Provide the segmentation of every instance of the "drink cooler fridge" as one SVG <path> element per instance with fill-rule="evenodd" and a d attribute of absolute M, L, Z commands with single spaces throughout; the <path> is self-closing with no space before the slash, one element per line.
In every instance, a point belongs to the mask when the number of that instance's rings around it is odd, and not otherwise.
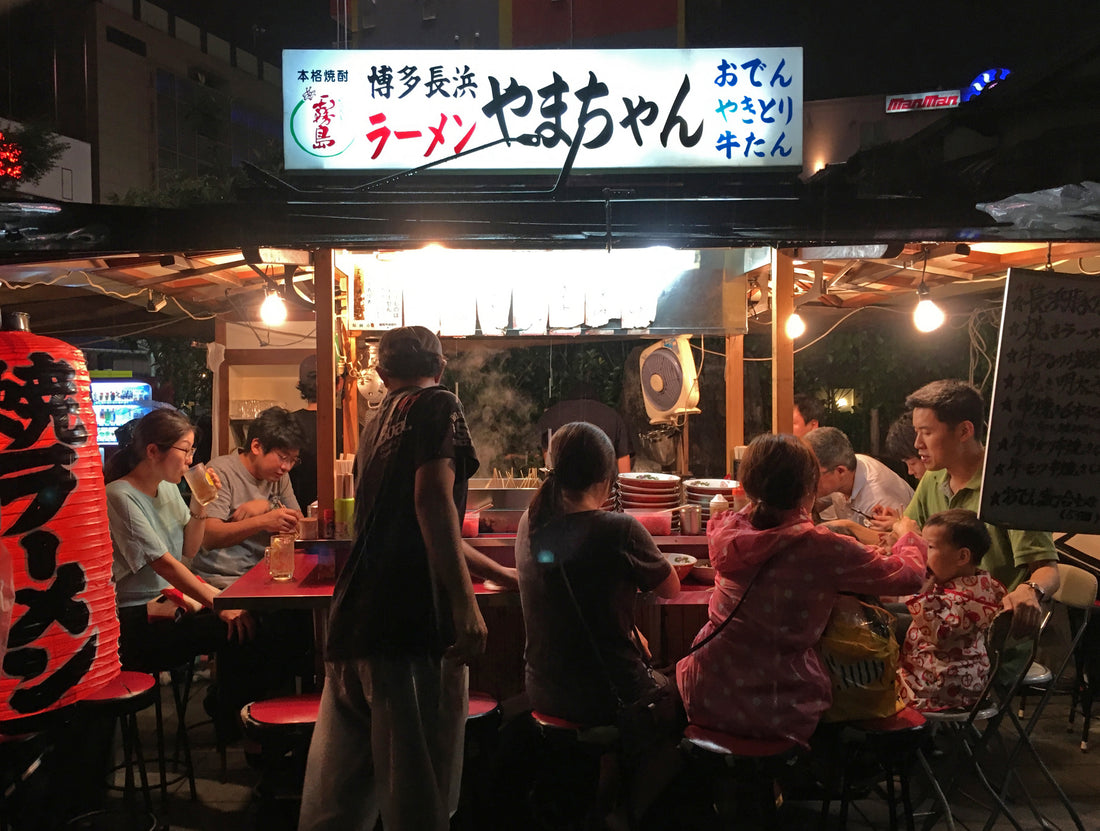
<path fill-rule="evenodd" d="M 92 380 L 91 385 L 92 404 L 96 416 L 97 440 L 100 447 L 118 446 L 115 430 L 133 419 L 142 417 L 154 408 L 151 398 L 151 384 L 143 382 L 111 379 L 113 380 Z"/>

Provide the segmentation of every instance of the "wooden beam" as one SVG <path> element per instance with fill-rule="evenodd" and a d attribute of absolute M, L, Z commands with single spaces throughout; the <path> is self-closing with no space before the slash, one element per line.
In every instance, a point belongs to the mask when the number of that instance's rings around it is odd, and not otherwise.
<path fill-rule="evenodd" d="M 772 429 L 773 433 L 791 433 L 793 426 L 793 341 L 786 335 L 785 328 L 786 321 L 794 311 L 794 277 L 793 258 L 776 250 L 772 251 Z"/>
<path fill-rule="evenodd" d="M 727 465 L 726 470 L 727 475 L 732 475 L 736 468 L 734 461 L 735 457 L 735 448 L 745 444 L 744 437 L 744 335 L 739 334 L 725 336 L 725 427 L 725 438 Z"/>
<path fill-rule="evenodd" d="M 317 481 L 318 509 L 334 508 L 335 492 L 336 427 L 335 408 L 335 356 L 334 347 L 336 335 L 335 282 L 334 258 L 332 249 L 325 248 L 315 251 L 314 290 L 316 317 L 317 386 L 318 409 L 317 414 Z"/>
<path fill-rule="evenodd" d="M 274 366 L 285 365 L 297 367 L 307 356 L 314 354 L 314 350 L 306 349 L 288 349 L 276 347 L 267 347 L 263 348 L 251 348 L 226 350 L 225 357 L 227 362 L 233 366 L 251 365 Z"/>

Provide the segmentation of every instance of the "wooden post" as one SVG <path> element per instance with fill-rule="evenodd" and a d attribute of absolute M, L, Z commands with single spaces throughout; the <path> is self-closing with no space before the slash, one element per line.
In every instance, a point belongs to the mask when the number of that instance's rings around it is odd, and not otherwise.
<path fill-rule="evenodd" d="M 335 273 L 333 251 L 325 247 L 314 252 L 314 296 L 316 319 L 317 368 L 317 495 L 319 511 L 334 507 L 335 491 L 336 426 L 335 409 L 335 356 L 334 347 L 336 334 L 335 285 Z"/>
<path fill-rule="evenodd" d="M 734 458 L 734 450 L 737 446 L 744 445 L 744 336 L 739 334 L 725 336 L 725 353 L 726 357 L 725 370 L 725 438 L 727 465 L 726 474 L 731 476 L 735 469 Z"/>
<path fill-rule="evenodd" d="M 211 428 L 213 432 L 211 454 L 212 459 L 229 452 L 230 430 L 229 395 L 229 361 L 223 358 L 213 375 L 213 406 Z M 223 319 L 215 318 L 215 343 L 225 348 L 227 344 L 227 325 Z"/>
<path fill-rule="evenodd" d="M 678 454 L 677 474 L 684 477 L 690 473 L 689 456 L 689 422 L 690 416 L 685 414 L 683 418 L 682 428 L 680 436 L 680 446 Z"/>
<path fill-rule="evenodd" d="M 353 455 L 357 452 L 358 434 L 358 395 L 356 378 L 350 372 L 357 364 L 357 340 L 354 333 L 347 333 L 345 337 L 345 356 L 349 369 L 349 373 L 345 373 L 345 383 L 342 395 L 342 413 L 343 445 L 344 453 Z"/>
<path fill-rule="evenodd" d="M 744 444 L 744 346 L 743 334 L 747 327 L 746 280 L 744 251 L 727 251 L 723 253 L 722 284 L 722 318 L 725 335 L 725 365 L 724 376 L 725 398 L 725 453 L 727 461 L 725 473 L 731 476 L 734 470 L 734 448 Z"/>
<path fill-rule="evenodd" d="M 794 277 L 793 258 L 774 248 L 772 254 L 772 400 L 773 411 L 772 426 L 773 433 L 791 433 L 793 426 L 793 341 L 786 335 L 785 328 L 787 320 L 794 311 Z"/>

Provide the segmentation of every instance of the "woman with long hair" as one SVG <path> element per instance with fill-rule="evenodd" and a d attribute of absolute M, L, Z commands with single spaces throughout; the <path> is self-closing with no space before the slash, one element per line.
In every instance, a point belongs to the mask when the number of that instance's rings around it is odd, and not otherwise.
<path fill-rule="evenodd" d="M 737 512 L 728 512 L 711 520 L 707 530 L 711 563 L 716 568 L 716 587 L 709 604 L 708 621 L 694 640 L 699 644 L 730 618 L 718 634 L 677 664 L 677 680 L 690 723 L 742 737 L 774 740 L 789 739 L 805 745 L 831 701 L 830 677 L 814 648 L 820 638 L 839 592 L 902 594 L 918 591 L 923 581 L 925 562 L 922 546 L 897 545 L 892 556 L 820 526 L 813 526 L 809 512 L 816 494 L 820 468 L 811 448 L 795 436 L 766 434 L 751 441 L 738 469 L 750 504 Z"/>
<path fill-rule="evenodd" d="M 637 591 L 653 591 L 668 599 L 680 592 L 679 580 L 647 531 L 632 515 L 602 511 L 618 469 L 611 440 L 598 428 L 588 423 L 572 422 L 554 432 L 549 446 L 552 469 L 518 526 L 515 549 L 526 636 L 526 690 L 534 710 L 585 725 L 615 724 L 620 711 L 672 681 L 650 670 L 634 633 L 634 607 Z M 637 817 L 659 790 L 644 762 L 632 790 L 631 809 Z M 647 756 L 652 761 L 664 743 L 674 751 L 672 740 L 655 746 Z M 671 736 L 678 726 L 673 718 L 666 731 Z M 650 787 L 637 787 L 644 779 Z"/>
<path fill-rule="evenodd" d="M 105 475 L 109 526 L 114 550 L 113 570 L 120 623 L 120 657 L 124 667 L 148 671 L 180 665 L 195 655 L 213 653 L 231 637 L 243 641 L 251 635 L 252 617 L 240 610 L 211 611 L 218 589 L 198 579 L 182 561 L 195 555 L 203 539 L 205 514 L 195 500 L 189 509 L 177 487 L 194 456 L 195 428 L 183 414 L 171 409 L 155 409 L 140 419 L 132 429 L 130 440 L 107 464 Z M 149 615 L 149 602 L 162 600 L 162 589 L 175 588 L 204 608 L 200 611 L 178 615 Z"/>

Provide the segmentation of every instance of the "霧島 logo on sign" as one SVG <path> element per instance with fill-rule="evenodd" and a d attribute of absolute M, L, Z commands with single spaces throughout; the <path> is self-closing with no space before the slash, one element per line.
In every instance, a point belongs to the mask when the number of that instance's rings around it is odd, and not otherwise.
<path fill-rule="evenodd" d="M 290 131 L 296 143 L 304 152 L 317 157 L 331 157 L 340 155 L 351 145 L 355 137 L 355 131 L 344 114 L 342 100 L 327 93 L 320 93 L 311 87 L 303 92 L 301 100 L 290 115 Z"/>

